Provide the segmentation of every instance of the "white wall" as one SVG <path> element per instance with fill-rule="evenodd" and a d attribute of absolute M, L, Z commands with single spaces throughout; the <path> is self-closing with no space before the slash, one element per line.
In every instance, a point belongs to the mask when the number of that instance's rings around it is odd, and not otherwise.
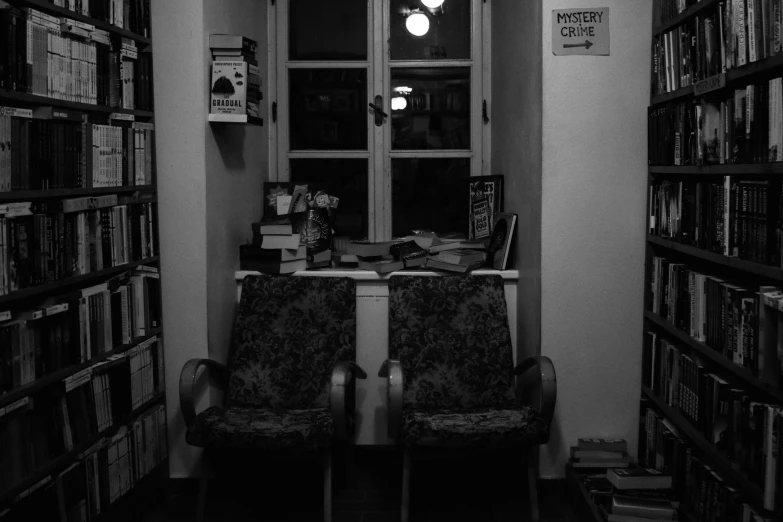
<path fill-rule="evenodd" d="M 208 123 L 211 54 L 208 45 L 208 34 L 213 33 L 242 34 L 258 41 L 262 48 L 258 54 L 264 87 L 268 84 L 263 46 L 266 41 L 266 3 L 252 0 L 168 0 L 164 2 L 152 2 L 153 39 L 161 248 L 162 254 L 163 314 L 170 463 L 170 476 L 175 478 L 197 476 L 200 450 L 186 444 L 184 423 L 179 406 L 178 380 L 182 366 L 191 358 L 226 360 L 235 306 L 234 271 L 239 268 L 238 247 L 251 237 L 251 223 L 261 218 L 262 185 L 267 173 L 267 129 L 263 127 Z M 221 395 L 202 381 L 199 390 L 197 411 L 222 402 Z"/>
<path fill-rule="evenodd" d="M 645 229 L 644 225 L 646 170 L 646 108 L 649 103 L 649 50 L 651 35 L 651 1 L 645 0 L 543 0 L 543 120 L 541 289 L 541 353 L 553 359 L 558 377 L 558 398 L 552 437 L 541 458 L 541 477 L 562 476 L 569 449 L 579 436 L 615 436 L 628 438 L 630 451 L 635 454 L 637 440 L 642 336 Z M 610 23 L 610 56 L 553 56 L 551 45 L 551 10 L 577 7 L 608 7 Z"/>
<path fill-rule="evenodd" d="M 152 2 L 153 63 L 158 184 L 159 231 L 160 235 L 164 341 L 169 439 L 169 468 L 172 476 L 194 474 L 200 452 L 184 443 L 184 423 L 179 409 L 178 388 L 179 371 L 188 359 L 207 356 L 207 252 L 205 152 L 205 110 L 208 105 L 204 90 L 205 64 L 201 50 L 204 46 L 202 2 L 187 0 L 168 0 L 164 2 Z"/>

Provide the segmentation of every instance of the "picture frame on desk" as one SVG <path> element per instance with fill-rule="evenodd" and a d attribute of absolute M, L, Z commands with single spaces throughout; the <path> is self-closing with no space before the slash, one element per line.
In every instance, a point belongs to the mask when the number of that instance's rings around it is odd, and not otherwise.
<path fill-rule="evenodd" d="M 492 224 L 496 213 L 503 211 L 503 197 L 504 175 L 491 175 L 489 176 L 474 176 L 468 178 L 468 212 L 469 216 L 468 223 L 468 240 L 487 238 L 491 235 L 486 227 L 480 227 L 482 220 L 477 218 L 486 212 L 487 223 Z M 486 198 L 486 206 L 480 202 Z"/>

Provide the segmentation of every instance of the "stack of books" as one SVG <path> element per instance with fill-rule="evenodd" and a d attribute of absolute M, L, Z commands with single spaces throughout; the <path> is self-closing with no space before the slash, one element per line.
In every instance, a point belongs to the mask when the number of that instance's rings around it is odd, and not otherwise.
<path fill-rule="evenodd" d="M 209 40 L 213 57 L 210 114 L 209 122 L 235 122 L 262 125 L 263 121 L 260 115 L 260 102 L 262 98 L 260 69 L 256 58 L 257 42 L 243 36 L 223 34 L 211 34 Z"/>
<path fill-rule="evenodd" d="M 356 256 L 358 269 L 373 271 L 383 274 L 402 269 L 405 267 L 403 259 L 395 259 L 391 252 L 391 247 L 397 243 L 397 241 L 377 242 L 358 240 L 347 242 L 344 254 Z"/>
<path fill-rule="evenodd" d="M 598 507 L 604 512 L 607 522 L 649 522 L 663 520 L 678 520 L 679 501 L 673 500 L 672 481 L 672 476 L 658 470 L 634 465 L 627 468 L 617 468 L 607 469 L 606 478 L 613 487 L 613 492 L 610 503 Z"/>
<path fill-rule="evenodd" d="M 265 273 L 278 274 L 286 274 L 306 270 L 308 266 L 307 253 L 305 245 L 300 244 L 300 234 L 293 231 L 293 225 L 288 218 L 273 221 L 253 223 L 253 244 L 240 246 L 240 270 L 253 270 Z"/>
<path fill-rule="evenodd" d="M 579 438 L 577 446 L 570 447 L 571 462 L 574 469 L 587 468 L 627 468 L 633 460 L 627 452 L 627 441 L 623 439 L 589 438 Z"/>

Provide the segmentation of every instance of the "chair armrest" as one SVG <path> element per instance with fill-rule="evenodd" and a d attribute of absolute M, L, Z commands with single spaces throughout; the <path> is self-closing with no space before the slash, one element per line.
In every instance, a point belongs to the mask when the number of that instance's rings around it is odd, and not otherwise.
<path fill-rule="evenodd" d="M 404 382 L 403 369 L 400 360 L 387 359 L 382 364 L 377 376 L 388 379 L 387 394 L 388 392 L 388 433 L 390 437 L 396 440 L 400 434 L 402 421 L 403 390 Z"/>
<path fill-rule="evenodd" d="M 215 360 L 199 358 L 195 358 L 188 361 L 183 367 L 180 375 L 179 388 L 180 406 L 187 426 L 190 424 L 196 416 L 194 394 L 194 386 L 197 373 L 200 366 L 204 366 L 214 371 L 222 379 L 227 382 L 229 373 L 226 365 Z"/>
<path fill-rule="evenodd" d="M 547 356 L 532 356 L 517 365 L 513 372 L 516 377 L 516 395 L 518 403 L 531 405 L 540 413 L 547 423 L 551 425 L 556 401 L 557 391 L 555 370 L 552 362 Z"/>
<path fill-rule="evenodd" d="M 335 438 L 344 441 L 352 430 L 352 423 L 349 431 L 349 423 L 353 421 L 349 416 L 355 410 L 355 387 L 354 378 L 367 379 L 367 373 L 353 361 L 338 361 L 333 368 L 330 383 L 330 406 L 335 432 Z"/>

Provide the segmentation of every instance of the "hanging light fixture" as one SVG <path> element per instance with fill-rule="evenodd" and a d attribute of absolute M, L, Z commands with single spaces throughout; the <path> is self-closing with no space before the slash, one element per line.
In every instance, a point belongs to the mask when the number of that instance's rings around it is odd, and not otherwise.
<path fill-rule="evenodd" d="M 444 0 L 421 0 L 423 4 L 427 7 L 431 9 L 435 9 L 441 6 L 444 2 Z"/>
<path fill-rule="evenodd" d="M 407 30 L 414 36 L 423 36 L 428 32 L 430 23 L 428 18 L 424 13 L 417 9 L 409 14 L 405 22 Z"/>

